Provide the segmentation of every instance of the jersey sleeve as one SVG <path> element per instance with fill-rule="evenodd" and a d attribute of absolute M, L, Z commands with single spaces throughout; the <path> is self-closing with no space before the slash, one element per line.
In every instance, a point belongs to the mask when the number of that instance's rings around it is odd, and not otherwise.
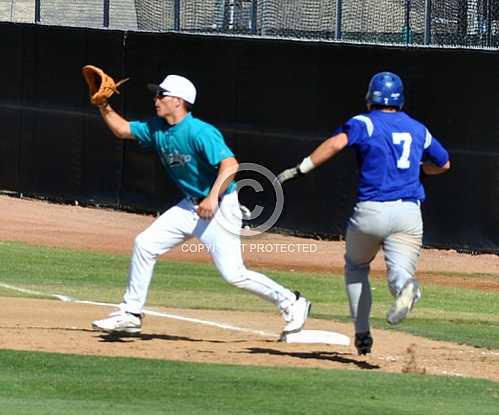
<path fill-rule="evenodd" d="M 364 115 L 358 115 L 348 120 L 337 130 L 337 134 L 342 132 L 348 135 L 348 146 L 352 146 L 360 143 L 364 139 L 372 135 L 374 129 L 373 124 L 371 120 L 368 116 Z"/>
<path fill-rule="evenodd" d="M 426 130 L 426 136 L 423 155 L 423 160 L 429 160 L 437 166 L 441 167 L 449 161 L 449 155 L 447 151 L 436 138 L 432 136 L 428 130 Z"/>
<path fill-rule="evenodd" d="M 154 136 L 154 132 L 158 127 L 158 122 L 156 118 L 152 118 L 145 121 L 132 121 L 129 123 L 132 136 L 145 148 L 150 148 L 155 146 Z"/>
<path fill-rule="evenodd" d="M 202 155 L 211 166 L 218 166 L 220 162 L 229 157 L 234 157 L 234 154 L 226 144 L 220 131 L 215 128 L 205 128 L 201 134 L 194 134 L 192 138 L 194 141 L 194 146 Z"/>

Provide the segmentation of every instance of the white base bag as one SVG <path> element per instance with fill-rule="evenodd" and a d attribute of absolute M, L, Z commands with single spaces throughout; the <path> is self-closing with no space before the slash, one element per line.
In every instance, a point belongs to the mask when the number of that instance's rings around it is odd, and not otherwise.
<path fill-rule="evenodd" d="M 335 345 L 350 346 L 350 339 L 348 336 L 338 333 L 330 331 L 318 330 L 302 330 L 296 333 L 285 334 L 281 337 L 280 341 L 287 343 L 309 343 L 326 344 Z"/>

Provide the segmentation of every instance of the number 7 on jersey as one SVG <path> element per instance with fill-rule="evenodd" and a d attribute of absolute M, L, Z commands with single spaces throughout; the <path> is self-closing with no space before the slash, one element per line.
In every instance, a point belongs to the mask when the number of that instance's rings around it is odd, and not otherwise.
<path fill-rule="evenodd" d="M 406 133 L 394 132 L 392 135 L 393 144 L 398 145 L 402 145 L 402 153 L 400 157 L 397 161 L 397 167 L 401 169 L 408 169 L 410 166 L 410 159 L 409 161 L 412 139 L 411 133 Z"/>

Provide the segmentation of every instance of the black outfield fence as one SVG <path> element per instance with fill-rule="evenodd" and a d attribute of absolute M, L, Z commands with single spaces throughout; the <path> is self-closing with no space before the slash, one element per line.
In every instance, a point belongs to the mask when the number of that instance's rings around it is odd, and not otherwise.
<path fill-rule="evenodd" d="M 191 78 L 199 89 L 194 114 L 220 127 L 240 161 L 258 163 L 275 173 L 298 162 L 345 120 L 364 110 L 364 95 L 371 75 L 384 69 L 400 73 L 406 84 L 407 112 L 424 122 L 450 151 L 453 169 L 445 175 L 426 179 L 428 199 L 423 208 L 425 227 L 425 245 L 477 252 L 499 252 L 499 120 L 497 109 L 499 54 L 490 51 L 360 46 L 324 42 L 294 41 L 162 33 L 129 32 L 2 23 L 0 29 L 4 66 L 4 82 L 0 99 L 0 189 L 57 200 L 101 205 L 150 212 L 161 211 L 177 201 L 180 195 L 165 175 L 155 155 L 143 150 L 134 142 L 115 139 L 100 118 L 97 110 L 89 104 L 87 91 L 80 68 L 87 63 L 100 66 L 117 79 L 128 76 L 132 79 L 121 87 L 122 94 L 112 98 L 112 105 L 129 119 L 145 118 L 153 114 L 152 99 L 145 86 L 147 82 L 159 82 L 169 73 L 179 73 Z M 342 237 L 347 219 L 354 204 L 357 169 L 353 153 L 346 152 L 302 179 L 285 187 L 285 205 L 276 227 L 297 234 L 336 239 Z M 263 194 L 246 190 L 240 196 L 249 207 L 268 204 Z"/>

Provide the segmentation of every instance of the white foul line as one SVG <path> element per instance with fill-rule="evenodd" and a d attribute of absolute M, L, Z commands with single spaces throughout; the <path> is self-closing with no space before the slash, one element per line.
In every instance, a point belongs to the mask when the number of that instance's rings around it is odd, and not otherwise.
<path fill-rule="evenodd" d="M 254 334 L 266 337 L 270 337 L 279 338 L 279 335 L 260 330 L 256 330 L 234 326 L 229 324 L 221 323 L 193 318 L 167 313 L 145 309 L 142 313 L 153 316 L 173 319 L 215 327 L 228 330 Z M 45 293 L 14 286 L 0 282 L 0 287 L 11 290 L 23 293 L 44 297 L 54 298 L 66 302 L 104 306 L 115 307 L 119 306 L 116 304 L 100 302 L 85 300 L 81 300 L 64 295 Z"/>

